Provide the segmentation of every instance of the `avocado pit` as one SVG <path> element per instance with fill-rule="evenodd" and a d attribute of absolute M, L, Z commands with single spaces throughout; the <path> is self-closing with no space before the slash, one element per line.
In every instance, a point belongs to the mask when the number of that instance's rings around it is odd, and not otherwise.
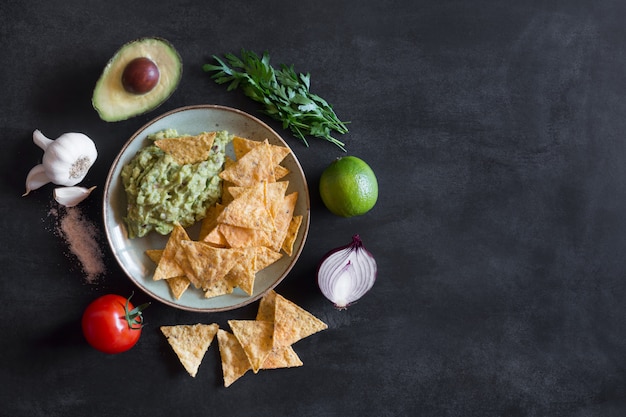
<path fill-rule="evenodd" d="M 125 68 L 122 75 L 122 84 L 125 90 L 130 93 L 139 95 L 147 93 L 153 89 L 158 84 L 160 76 L 160 72 L 155 62 L 148 58 L 144 57 L 139 57 L 130 61 Z"/>
<path fill-rule="evenodd" d="M 92 97 L 92 104 L 102 120 L 109 122 L 114 122 L 128 119 L 155 109 L 168 99 L 177 87 L 181 79 L 183 67 L 181 58 L 177 51 L 169 42 L 161 38 L 141 38 L 124 44 L 107 63 L 95 85 Z"/>

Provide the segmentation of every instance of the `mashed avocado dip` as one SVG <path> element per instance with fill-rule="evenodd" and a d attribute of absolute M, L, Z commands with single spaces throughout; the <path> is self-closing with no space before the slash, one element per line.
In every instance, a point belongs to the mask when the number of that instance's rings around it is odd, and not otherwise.
<path fill-rule="evenodd" d="M 153 230 L 165 236 L 172 231 L 174 223 L 178 222 L 184 227 L 190 226 L 205 216 L 207 208 L 221 197 L 221 180 L 218 175 L 222 169 L 225 157 L 225 148 L 234 136 L 225 131 L 219 131 L 216 135 L 211 151 L 207 160 L 198 163 L 181 165 L 175 162 L 172 156 L 167 154 L 152 143 L 140 150 L 129 163 L 122 168 L 121 175 L 127 198 L 127 215 L 124 219 L 127 225 L 130 238 L 141 237 Z M 176 130 L 169 129 L 147 136 L 150 141 L 180 136 Z"/>

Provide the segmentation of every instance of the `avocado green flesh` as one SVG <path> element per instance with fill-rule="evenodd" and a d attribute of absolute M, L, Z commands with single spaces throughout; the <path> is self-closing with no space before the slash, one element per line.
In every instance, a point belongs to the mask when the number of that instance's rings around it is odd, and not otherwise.
<path fill-rule="evenodd" d="M 124 120 L 153 110 L 167 100 L 178 86 L 182 75 L 182 61 L 179 54 L 170 43 L 163 39 L 157 38 L 144 38 L 128 43 L 121 47 L 108 62 L 95 86 L 91 102 L 102 120 L 111 122 Z M 145 57 L 154 61 L 159 70 L 160 76 L 157 85 L 151 90 L 144 94 L 134 94 L 126 91 L 122 83 L 122 74 L 129 62 L 138 57 Z"/>

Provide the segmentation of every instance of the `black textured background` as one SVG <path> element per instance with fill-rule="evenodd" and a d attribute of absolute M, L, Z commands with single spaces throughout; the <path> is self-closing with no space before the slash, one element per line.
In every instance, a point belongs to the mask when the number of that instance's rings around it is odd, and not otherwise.
<path fill-rule="evenodd" d="M 625 298 L 626 200 L 626 3 L 620 0 L 494 1 L 221 1 L 4 1 L 0 5 L 0 119 L 1 137 L 0 232 L 0 414 L 8 416 L 415 416 L 626 416 L 626 307 Z M 222 385 L 217 344 L 211 347 L 195 380 L 186 374 L 157 328 L 164 324 L 216 322 L 224 326 L 229 318 L 253 318 L 257 304 L 232 312 L 208 315 L 179 311 L 155 302 L 146 313 L 148 325 L 135 349 L 117 356 L 106 356 L 87 347 L 78 328 L 82 311 L 91 300 L 109 291 L 126 295 L 135 289 L 114 262 L 103 240 L 108 272 L 97 284 L 88 284 L 62 241 L 54 234 L 50 185 L 22 199 L 26 174 L 42 155 L 30 138 L 36 127 L 52 138 L 69 131 L 81 131 L 93 137 L 101 154 L 84 184 L 102 186 L 114 156 L 134 131 L 161 112 L 191 104 L 223 104 L 259 115 L 257 103 L 212 82 L 200 67 L 213 55 L 241 50 L 269 51 L 274 63 L 294 64 L 297 71 L 312 73 L 312 91 L 330 100 L 340 118 L 351 121 L 349 134 L 343 136 L 350 154 L 366 159 L 378 175 L 381 199 L 366 216 L 350 219 L 332 217 L 321 204 L 316 186 L 321 171 L 341 152 L 332 145 L 315 139 L 307 149 L 274 121 L 264 119 L 288 140 L 304 167 L 312 195 L 311 231 L 299 263 L 277 290 L 326 321 L 330 329 L 295 345 L 304 367 L 248 374 L 227 389 Z M 167 38 L 179 51 L 185 64 L 182 83 L 172 97 L 156 111 L 119 123 L 103 123 L 90 105 L 91 91 L 106 61 L 125 41 L 152 35 Z M 348 242 L 358 232 L 379 263 L 379 278 L 372 292 L 348 310 L 339 313 L 318 293 L 314 268 L 325 251 Z M 81 206 L 94 224 L 101 228 L 101 193 L 97 192 Z M 136 302 L 149 300 L 143 293 L 135 294 Z"/>

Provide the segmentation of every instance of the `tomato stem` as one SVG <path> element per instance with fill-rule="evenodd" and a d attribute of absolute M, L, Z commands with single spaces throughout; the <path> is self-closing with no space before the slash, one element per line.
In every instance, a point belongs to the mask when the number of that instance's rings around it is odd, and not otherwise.
<path fill-rule="evenodd" d="M 136 330 L 141 330 L 143 326 L 143 320 L 142 311 L 146 309 L 150 304 L 149 302 L 140 305 L 136 307 L 129 311 L 130 300 L 134 294 L 133 291 L 127 299 L 124 309 L 125 313 L 125 317 L 124 317 L 127 322 L 129 329 Z M 137 324 L 140 326 L 138 327 L 134 326 Z"/>

